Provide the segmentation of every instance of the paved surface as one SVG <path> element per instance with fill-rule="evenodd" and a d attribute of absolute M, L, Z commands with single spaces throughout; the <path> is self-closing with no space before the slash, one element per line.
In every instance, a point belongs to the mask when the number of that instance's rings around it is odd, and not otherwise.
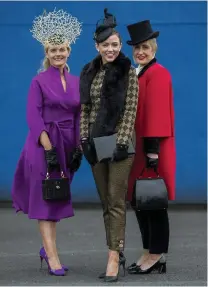
<path fill-rule="evenodd" d="M 40 271 L 39 267 L 40 265 L 38 253 L 40 245 L 40 237 L 37 230 L 37 222 L 28 220 L 28 218 L 22 214 L 15 215 L 13 210 L 8 208 L 0 208 L 0 285 L 6 286 L 17 285 L 42 285 L 95 286 L 108 285 L 96 277 L 105 270 L 107 255 L 107 250 L 105 244 L 105 238 L 101 210 L 97 209 L 92 210 L 88 209 L 77 209 L 74 217 L 70 219 L 61 221 L 58 225 L 58 245 L 62 263 L 69 265 L 70 270 L 65 277 L 56 277 L 48 275 L 46 267 Z M 207 286 L 207 240 L 206 235 L 207 233 L 206 210 L 192 210 L 181 211 L 173 210 L 169 212 L 170 216 L 171 233 L 170 248 L 167 258 L 167 273 L 163 275 L 156 274 L 142 275 L 133 275 L 121 276 L 119 282 L 114 285 L 119 286 Z M 137 226 L 136 219 L 132 211 L 128 211 L 127 216 L 127 223 L 126 246 L 125 254 L 127 258 L 127 265 L 135 261 L 142 248 L 140 234 Z"/>

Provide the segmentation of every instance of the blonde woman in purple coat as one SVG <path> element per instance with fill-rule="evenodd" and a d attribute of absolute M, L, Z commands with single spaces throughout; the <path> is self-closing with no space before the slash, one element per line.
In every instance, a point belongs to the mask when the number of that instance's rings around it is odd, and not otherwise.
<path fill-rule="evenodd" d="M 17 212 L 21 211 L 29 216 L 29 218 L 38 220 L 40 232 L 42 237 L 43 245 L 39 253 L 42 262 L 44 259 L 48 265 L 50 275 L 63 276 L 68 269 L 66 266 L 61 265 L 57 251 L 56 244 L 56 222 L 74 215 L 71 200 L 56 202 L 49 202 L 43 199 L 42 192 L 42 180 L 45 178 L 47 170 L 55 176 L 59 176 L 60 168 L 71 182 L 75 171 L 77 171 L 81 163 L 82 155 L 79 145 L 79 130 L 80 108 L 79 85 L 79 78 L 70 74 L 66 63 L 70 53 L 70 44 L 74 43 L 81 32 L 81 25 L 78 20 L 62 10 L 45 13 L 36 18 L 34 22 L 32 31 L 33 37 L 43 44 L 45 51 L 44 67 L 43 71 L 33 78 L 29 90 L 27 108 L 27 121 L 29 128 L 29 132 L 17 165 L 12 188 L 12 192 L 13 206 Z"/>

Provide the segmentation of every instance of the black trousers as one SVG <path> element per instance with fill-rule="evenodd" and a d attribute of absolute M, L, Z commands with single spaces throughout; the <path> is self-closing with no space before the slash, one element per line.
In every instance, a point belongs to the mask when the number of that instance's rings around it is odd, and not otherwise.
<path fill-rule="evenodd" d="M 140 229 L 142 238 L 143 246 L 144 249 L 148 249 L 151 254 L 157 254 L 166 253 L 168 252 L 169 240 L 169 223 L 168 214 L 167 210 L 145 211 L 139 211 L 134 208 L 134 209 L 136 216 Z"/>

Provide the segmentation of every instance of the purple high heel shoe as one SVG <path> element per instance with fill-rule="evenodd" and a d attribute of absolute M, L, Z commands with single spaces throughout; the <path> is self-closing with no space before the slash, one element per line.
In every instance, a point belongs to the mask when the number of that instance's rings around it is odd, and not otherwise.
<path fill-rule="evenodd" d="M 49 272 L 50 274 L 58 276 L 62 276 L 65 275 L 65 270 L 66 271 L 70 270 L 69 269 L 67 266 L 63 265 L 62 264 L 62 268 L 57 270 L 54 270 L 50 268 L 50 266 L 47 255 L 45 251 L 44 247 L 42 247 L 39 252 L 41 263 L 41 270 L 42 268 L 42 263 L 43 259 L 45 260 L 48 266 Z M 63 272 L 64 274 L 62 274 Z"/>
<path fill-rule="evenodd" d="M 65 272 L 63 268 L 63 267 L 60 269 L 54 270 L 50 268 L 50 265 L 48 270 L 50 275 L 61 276 L 65 276 Z"/>

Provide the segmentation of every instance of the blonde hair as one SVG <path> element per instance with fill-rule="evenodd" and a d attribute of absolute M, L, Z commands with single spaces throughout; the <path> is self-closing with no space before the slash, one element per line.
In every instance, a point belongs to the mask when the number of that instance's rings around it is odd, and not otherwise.
<path fill-rule="evenodd" d="M 46 71 L 51 65 L 50 66 L 50 62 L 49 59 L 45 56 L 42 62 L 41 68 L 40 68 L 38 72 Z M 46 45 L 45 43 L 44 50 L 46 54 L 49 48 L 49 43 L 47 43 Z M 69 73 L 70 71 L 70 69 L 67 63 L 66 64 L 66 68 Z M 69 52 L 71 52 L 71 48 L 68 44 L 67 47 L 67 48 Z"/>
<path fill-rule="evenodd" d="M 156 38 L 154 38 L 152 39 L 147 40 L 147 42 L 151 47 L 156 54 L 158 47 Z"/>

